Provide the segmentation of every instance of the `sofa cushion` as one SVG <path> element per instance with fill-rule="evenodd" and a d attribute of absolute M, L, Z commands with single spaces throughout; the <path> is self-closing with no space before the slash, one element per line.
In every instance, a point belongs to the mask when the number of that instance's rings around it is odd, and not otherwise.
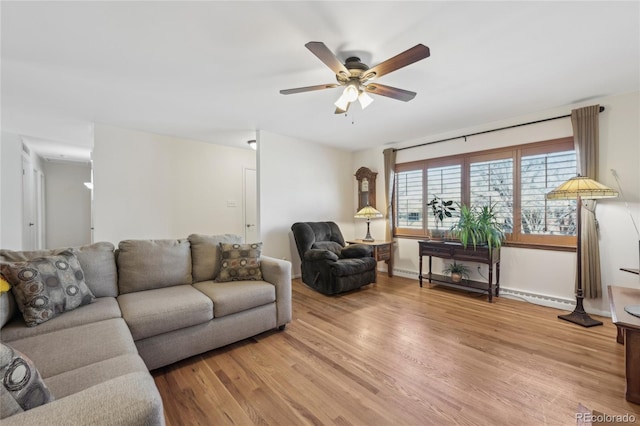
<path fill-rule="evenodd" d="M 118 293 L 117 284 L 117 272 L 114 251 L 115 248 L 113 244 L 108 242 L 99 242 L 88 245 L 72 248 L 77 257 L 84 272 L 86 284 L 96 297 L 116 297 Z M 34 258 L 59 254 L 64 251 L 69 250 L 69 248 L 59 248 L 50 250 L 24 251 L 0 250 L 0 261 L 11 262 L 20 262 L 30 260 Z"/>
<path fill-rule="evenodd" d="M 7 325 L 2 328 L 2 340 L 6 342 L 63 329 L 114 318 L 120 318 L 121 316 L 119 305 L 114 297 L 103 297 L 95 299 L 93 303 L 83 306 L 52 319 L 35 327 L 27 327 L 23 318 L 19 315 L 15 316 Z"/>
<path fill-rule="evenodd" d="M 65 397 L 84 390 L 90 387 L 117 377 L 136 372 L 149 372 L 141 357 L 136 354 L 124 354 L 69 371 L 47 378 L 45 382 L 52 394 L 58 399 Z"/>
<path fill-rule="evenodd" d="M 118 300 L 123 316 L 131 331 L 134 341 L 175 330 L 210 321 L 213 317 L 213 304 L 210 299 L 189 285 L 184 285 L 119 295 Z"/>
<path fill-rule="evenodd" d="M 0 390 L 1 395 L 0 418 L 8 417 L 19 412 L 25 411 L 47 403 L 54 399 L 51 393 L 42 379 L 37 369 L 31 360 L 19 351 L 7 345 L 0 343 L 0 378 L 2 381 L 2 386 Z"/>
<path fill-rule="evenodd" d="M 118 281 L 119 290 L 121 294 L 192 283 L 191 270 L 192 266 L 190 244 L 187 239 L 173 240 L 125 240 L 120 242 L 116 258 L 119 276 Z"/>
<path fill-rule="evenodd" d="M 221 317 L 264 305 L 270 303 L 275 302 L 276 298 L 275 293 L 275 286 L 264 281 L 241 281 L 222 283 L 209 281 L 205 282 L 200 282 L 193 285 L 196 289 L 200 291 L 213 301 L 214 311 L 214 317 Z"/>
<path fill-rule="evenodd" d="M 241 236 L 232 234 L 210 235 L 192 234 L 187 238 L 190 241 L 193 266 L 192 270 L 193 278 L 193 282 L 212 280 L 216 278 L 220 269 L 220 243 L 243 243 L 243 239 Z"/>
<path fill-rule="evenodd" d="M 375 269 L 376 261 L 373 257 L 364 257 L 366 258 L 352 259 L 341 259 L 330 264 L 330 270 L 333 275 L 340 277 L 358 274 Z"/>
<path fill-rule="evenodd" d="M 34 326 L 44 322 L 62 313 L 92 302 L 95 298 L 87 286 L 84 279 L 84 273 L 76 256 L 70 249 L 57 255 L 47 256 L 33 259 L 29 261 L 13 263 L 3 263 L 0 267 L 3 275 L 11 283 L 13 292 L 19 309 L 23 314 L 27 326 Z"/>
<path fill-rule="evenodd" d="M 220 243 L 221 253 L 220 257 L 221 261 L 220 266 L 220 271 L 215 281 L 219 282 L 255 280 L 262 280 L 259 260 L 262 248 L 262 243 L 237 244 Z"/>
<path fill-rule="evenodd" d="M 6 426 L 14 425 L 29 426 L 40 425 L 63 426 L 78 426 L 91 425 L 104 426 L 108 425 L 147 426 L 159 426 L 165 424 L 162 401 L 152 376 L 147 372 L 134 372 L 100 383 L 85 390 L 54 401 L 48 404 L 16 415 L 9 418 Z"/>
<path fill-rule="evenodd" d="M 30 357 L 38 368 L 41 375 L 44 379 L 124 354 L 137 354 L 137 350 L 125 321 L 121 318 L 117 318 L 65 329 L 12 341 L 11 346 Z"/>

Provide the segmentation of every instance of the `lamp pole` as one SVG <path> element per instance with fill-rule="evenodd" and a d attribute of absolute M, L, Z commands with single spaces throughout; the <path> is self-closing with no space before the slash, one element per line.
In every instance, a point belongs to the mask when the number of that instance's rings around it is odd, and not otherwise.
<path fill-rule="evenodd" d="M 577 199 L 577 272 L 577 282 L 576 305 L 574 311 L 569 314 L 558 315 L 558 318 L 587 327 L 602 325 L 603 323 L 590 317 L 584 309 L 583 305 L 584 293 L 583 295 L 582 276 L 582 249 L 581 245 L 582 237 L 582 222 L 581 218 L 582 202 L 581 197 L 578 192 Z"/>

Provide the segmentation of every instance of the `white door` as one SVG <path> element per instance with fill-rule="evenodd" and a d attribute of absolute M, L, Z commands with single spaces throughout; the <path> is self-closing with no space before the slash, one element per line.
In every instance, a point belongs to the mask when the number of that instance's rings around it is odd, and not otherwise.
<path fill-rule="evenodd" d="M 244 169 L 244 204 L 245 242 L 259 242 L 259 236 L 257 220 L 257 175 L 255 169 Z"/>
<path fill-rule="evenodd" d="M 45 178 L 44 174 L 39 170 L 33 170 L 34 194 L 34 208 L 35 224 L 34 228 L 35 240 L 35 249 L 40 250 L 45 248 L 45 191 L 44 193 Z"/>
<path fill-rule="evenodd" d="M 34 250 L 36 245 L 36 234 L 35 229 L 36 222 L 34 212 L 34 195 L 33 174 L 31 162 L 29 158 L 23 155 L 22 160 L 22 243 L 22 250 Z"/>

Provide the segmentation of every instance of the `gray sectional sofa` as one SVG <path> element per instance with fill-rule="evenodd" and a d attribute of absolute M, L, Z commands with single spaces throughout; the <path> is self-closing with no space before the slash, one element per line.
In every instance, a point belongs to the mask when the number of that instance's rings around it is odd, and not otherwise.
<path fill-rule="evenodd" d="M 291 264 L 286 261 L 260 256 L 261 280 L 215 281 L 221 269 L 220 243 L 241 243 L 241 237 L 226 234 L 215 236 L 193 235 L 181 240 L 128 240 L 120 242 L 117 251 L 111 243 L 101 242 L 73 249 L 82 268 L 85 282 L 95 297 L 93 302 L 61 314 L 34 327 L 27 327 L 10 291 L 0 296 L 0 341 L 30 358 L 56 400 L 2 419 L 2 425 L 163 425 L 164 421 L 162 401 L 149 371 L 275 328 L 283 329 L 291 319 Z M 61 250 L 26 252 L 0 250 L 0 262 L 18 262 L 60 253 Z"/>

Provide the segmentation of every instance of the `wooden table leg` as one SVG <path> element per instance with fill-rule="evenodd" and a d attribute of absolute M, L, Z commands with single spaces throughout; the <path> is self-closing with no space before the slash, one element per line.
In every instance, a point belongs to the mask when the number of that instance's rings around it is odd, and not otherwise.
<path fill-rule="evenodd" d="M 423 285 L 423 277 L 422 273 L 423 257 L 421 253 L 419 256 L 419 283 L 421 288 Z"/>
<path fill-rule="evenodd" d="M 500 284 L 500 264 L 499 260 L 496 264 L 496 296 L 499 296 Z"/>
<path fill-rule="evenodd" d="M 617 343 L 624 344 L 624 330 L 621 326 L 617 325 L 616 324 L 617 334 L 616 339 Z"/>
<path fill-rule="evenodd" d="M 490 262 L 489 266 L 488 281 L 489 285 L 488 296 L 488 301 L 492 303 L 493 293 L 493 266 Z"/>
<path fill-rule="evenodd" d="M 627 400 L 636 404 L 640 404 L 640 330 L 625 328 L 625 354 L 626 376 L 626 398 Z"/>

